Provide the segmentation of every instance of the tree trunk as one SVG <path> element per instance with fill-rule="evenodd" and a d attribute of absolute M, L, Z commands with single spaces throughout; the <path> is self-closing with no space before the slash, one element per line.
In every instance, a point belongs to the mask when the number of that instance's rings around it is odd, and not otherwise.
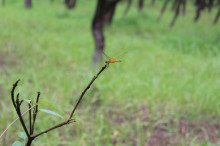
<path fill-rule="evenodd" d="M 5 4 L 5 0 L 2 0 L 2 6 L 6 5 Z"/>
<path fill-rule="evenodd" d="M 155 4 L 155 0 L 152 0 L 151 4 L 154 5 Z"/>
<path fill-rule="evenodd" d="M 142 11 L 144 3 L 144 0 L 139 0 L 139 3 L 138 7 L 139 11 Z"/>
<path fill-rule="evenodd" d="M 98 66 L 98 65 L 102 59 L 102 53 L 104 49 L 105 44 L 104 40 L 105 40 L 104 36 L 103 29 L 106 24 L 111 24 L 114 14 L 117 4 L 120 1 L 118 0 L 98 0 L 98 1 L 95 14 L 92 23 L 92 29 L 95 45 L 95 49 L 92 62 L 94 66 Z"/>
<path fill-rule="evenodd" d="M 25 0 L 25 8 L 31 8 L 32 6 L 32 0 Z"/>
<path fill-rule="evenodd" d="M 126 8 L 124 12 L 124 16 L 127 14 L 131 6 L 132 2 L 132 0 L 128 0 L 128 3 Z"/>
<path fill-rule="evenodd" d="M 157 19 L 157 22 L 159 22 L 162 16 L 165 11 L 170 0 L 165 0 L 165 1 L 161 10 L 160 14 Z"/>
<path fill-rule="evenodd" d="M 216 24 L 220 16 L 220 7 L 219 5 L 219 9 L 214 21 L 214 24 Z"/>
<path fill-rule="evenodd" d="M 76 4 L 76 0 L 65 0 L 65 2 L 64 2 L 66 6 L 68 9 L 72 9 L 75 8 Z"/>

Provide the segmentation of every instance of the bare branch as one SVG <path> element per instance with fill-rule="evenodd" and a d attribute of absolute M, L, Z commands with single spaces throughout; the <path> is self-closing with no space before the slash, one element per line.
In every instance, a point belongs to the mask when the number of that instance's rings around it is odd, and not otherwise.
<path fill-rule="evenodd" d="M 33 122 L 31 132 L 30 134 L 33 134 L 34 132 L 34 128 L 37 115 L 38 111 L 38 106 L 40 94 L 40 93 L 39 91 L 37 97 L 36 102 L 37 106 L 36 107 L 33 111 L 34 112 L 33 115 Z"/>
<path fill-rule="evenodd" d="M 87 90 L 88 90 L 93 83 L 103 71 L 107 68 L 107 64 L 105 64 L 101 69 L 96 76 L 93 77 L 93 78 L 84 90 L 78 100 L 73 110 L 72 109 L 72 113 L 70 115 L 69 119 L 71 119 L 73 115 L 79 104 Z"/>
<path fill-rule="evenodd" d="M 10 124 L 9 125 L 2 133 L 0 136 L 0 139 L 10 127 L 11 126 L 20 118 L 18 117 Z M 22 114 L 21 116 L 23 117 L 29 110 L 33 109 L 36 105 L 33 106 L 27 110 L 23 113 Z M 38 105 L 38 104 L 37 103 L 37 105 Z"/>
<path fill-rule="evenodd" d="M 99 76 L 107 67 L 107 63 L 106 63 L 97 74 L 97 75 L 93 77 L 93 78 L 87 86 L 83 91 L 77 102 L 72 111 L 69 117 L 66 121 L 62 122 L 61 123 L 43 131 L 39 133 L 34 135 L 34 129 L 35 121 L 37 116 L 38 110 L 38 106 L 39 102 L 40 92 L 38 92 L 38 95 L 36 101 L 36 105 L 31 107 L 31 103 L 29 103 L 29 109 L 25 112 L 22 115 L 20 112 L 20 106 L 23 101 L 24 100 L 19 101 L 19 94 L 17 94 L 16 103 L 14 100 L 14 91 L 16 87 L 19 80 L 14 84 L 11 92 L 11 96 L 13 104 L 17 112 L 18 116 L 18 118 L 11 123 L 3 132 L 0 137 L 1 138 L 3 134 L 7 131 L 7 129 L 19 119 L 26 134 L 28 138 L 28 140 L 26 144 L 26 146 L 30 146 L 33 140 L 37 137 L 43 134 L 53 130 L 55 129 L 74 122 L 76 121 L 73 119 L 72 118 L 74 113 L 82 99 L 85 94 L 90 87 Z M 28 132 L 22 117 L 22 116 L 29 111 L 29 115 L 30 131 L 30 135 Z M 32 116 L 31 109 L 33 108 L 35 107 L 33 114 L 33 124 L 32 121 Z"/>
<path fill-rule="evenodd" d="M 161 17 L 165 11 L 168 3 L 170 0 L 165 0 L 165 1 L 161 10 L 159 17 L 157 19 L 158 23 L 160 21 Z"/>
<path fill-rule="evenodd" d="M 29 112 L 29 123 L 30 129 L 29 127 L 30 133 L 31 135 L 32 125 L 32 120 L 31 122 L 32 118 L 32 114 L 30 109 Z M 27 105 L 29 105 L 29 110 L 31 107 L 31 102 Z"/>
<path fill-rule="evenodd" d="M 219 9 L 214 21 L 214 24 L 216 24 L 220 16 L 220 7 L 219 5 Z M 219 3 L 220 5 L 220 2 Z"/>
<path fill-rule="evenodd" d="M 124 16 L 127 14 L 131 6 L 132 2 L 132 0 L 128 0 L 128 3 L 126 8 L 124 12 Z"/>
<path fill-rule="evenodd" d="M 22 102 L 19 101 L 19 93 L 18 93 L 16 98 L 16 102 L 15 103 L 14 96 L 14 92 L 18 84 L 18 82 L 21 80 L 17 80 L 13 86 L 12 90 L 11 91 L 11 96 L 12 102 L 16 111 L 20 121 L 25 132 L 28 137 L 30 136 L 28 132 L 27 128 L 21 115 L 20 106 Z"/>
<path fill-rule="evenodd" d="M 46 130 L 34 135 L 31 135 L 32 139 L 34 139 L 39 136 L 43 134 L 53 130 L 60 127 L 64 126 L 64 125 L 72 123 L 73 120 L 74 122 L 74 119 L 69 119 L 61 123 Z"/>
<path fill-rule="evenodd" d="M 21 79 L 17 80 L 13 86 L 13 87 L 11 91 L 11 98 L 13 105 L 15 109 L 17 108 L 16 105 L 14 98 L 14 94 L 15 88 L 16 88 L 18 83 L 20 80 Z"/>
<path fill-rule="evenodd" d="M 180 1 L 182 0 L 178 1 L 176 5 L 177 5 L 177 6 L 174 17 L 173 18 L 171 22 L 170 27 L 172 27 L 174 25 L 177 18 L 179 14 L 181 2 Z"/>

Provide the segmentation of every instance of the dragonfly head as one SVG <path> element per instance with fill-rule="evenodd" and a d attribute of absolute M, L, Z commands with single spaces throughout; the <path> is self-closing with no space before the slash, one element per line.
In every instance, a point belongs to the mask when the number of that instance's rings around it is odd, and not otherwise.
<path fill-rule="evenodd" d="M 105 63 L 108 63 L 110 61 L 105 61 Z"/>

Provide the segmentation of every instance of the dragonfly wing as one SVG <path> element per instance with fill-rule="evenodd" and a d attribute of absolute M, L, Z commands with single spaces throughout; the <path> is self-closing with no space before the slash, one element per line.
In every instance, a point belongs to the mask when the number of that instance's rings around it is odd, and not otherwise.
<path fill-rule="evenodd" d="M 115 57 L 116 58 L 118 58 L 128 53 L 128 51 L 126 51 L 121 54 Z"/>
<path fill-rule="evenodd" d="M 109 59 L 111 58 L 103 52 L 105 51 L 101 52 Z"/>

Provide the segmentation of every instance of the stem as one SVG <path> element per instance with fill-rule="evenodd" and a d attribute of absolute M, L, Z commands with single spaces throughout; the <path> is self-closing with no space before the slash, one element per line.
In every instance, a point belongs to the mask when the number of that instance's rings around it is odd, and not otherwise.
<path fill-rule="evenodd" d="M 40 94 L 40 93 L 39 91 L 37 97 L 36 102 L 37 106 L 36 107 L 33 114 L 33 122 L 31 132 L 30 134 L 33 134 L 34 132 L 34 128 L 37 115 L 38 111 L 38 106 Z"/>
<path fill-rule="evenodd" d="M 97 75 L 93 77 L 93 78 L 84 90 L 78 100 L 75 106 L 70 115 L 69 119 L 71 119 L 73 115 L 79 104 L 87 90 L 88 90 L 93 83 L 98 77 L 106 68 L 107 66 L 107 62 L 102 68 L 97 74 Z"/>
<path fill-rule="evenodd" d="M 15 103 L 14 96 L 14 92 L 18 84 L 18 82 L 21 80 L 17 80 L 13 86 L 11 93 L 11 96 L 12 102 L 16 111 L 18 116 L 19 116 L 19 119 L 25 132 L 28 137 L 30 137 L 29 133 L 28 132 L 27 128 L 21 115 L 20 107 L 22 102 L 22 100 L 20 103 L 19 98 L 19 94 L 17 94 L 16 101 Z"/>
<path fill-rule="evenodd" d="M 0 139 L 2 137 L 9 128 L 11 126 L 20 118 L 18 117 L 10 124 L 9 125 L 3 132 L 0 136 Z M 21 116 L 24 116 L 29 110 L 33 109 L 36 105 L 33 106 L 24 112 Z"/>
<path fill-rule="evenodd" d="M 87 90 L 88 90 L 93 83 L 99 76 L 107 67 L 108 63 L 106 63 L 97 74 L 97 75 L 93 77 L 93 78 L 84 90 L 78 100 L 71 113 L 69 118 L 65 121 L 48 129 L 37 134 L 33 135 L 30 136 L 30 140 L 29 138 L 28 141 L 26 145 L 27 145 L 33 141 L 31 140 L 33 140 L 37 137 L 43 134 L 53 130 L 55 129 L 71 123 L 74 122 L 75 122 L 73 118 L 72 120 L 72 117 L 79 104 Z M 32 129 L 34 125 L 33 123 L 32 127 Z M 37 106 L 36 109 L 37 111 Z M 36 120 L 36 117 L 35 118 Z"/>
<path fill-rule="evenodd" d="M 29 121 L 30 129 L 29 127 L 30 133 L 31 135 L 32 125 L 32 120 L 31 122 L 32 118 L 31 110 L 29 110 Z M 29 108 L 31 108 L 31 101 L 29 104 Z"/>
<path fill-rule="evenodd" d="M 13 86 L 11 93 L 11 99 L 14 107 L 16 110 L 16 105 L 14 99 L 14 94 L 15 88 L 16 88 L 18 83 L 20 80 L 21 79 L 17 80 Z"/>
<path fill-rule="evenodd" d="M 33 135 L 30 136 L 34 139 L 39 136 L 50 131 L 63 126 L 67 124 L 69 124 L 75 121 L 73 119 L 69 119 L 63 122 L 48 129 L 37 134 Z"/>

